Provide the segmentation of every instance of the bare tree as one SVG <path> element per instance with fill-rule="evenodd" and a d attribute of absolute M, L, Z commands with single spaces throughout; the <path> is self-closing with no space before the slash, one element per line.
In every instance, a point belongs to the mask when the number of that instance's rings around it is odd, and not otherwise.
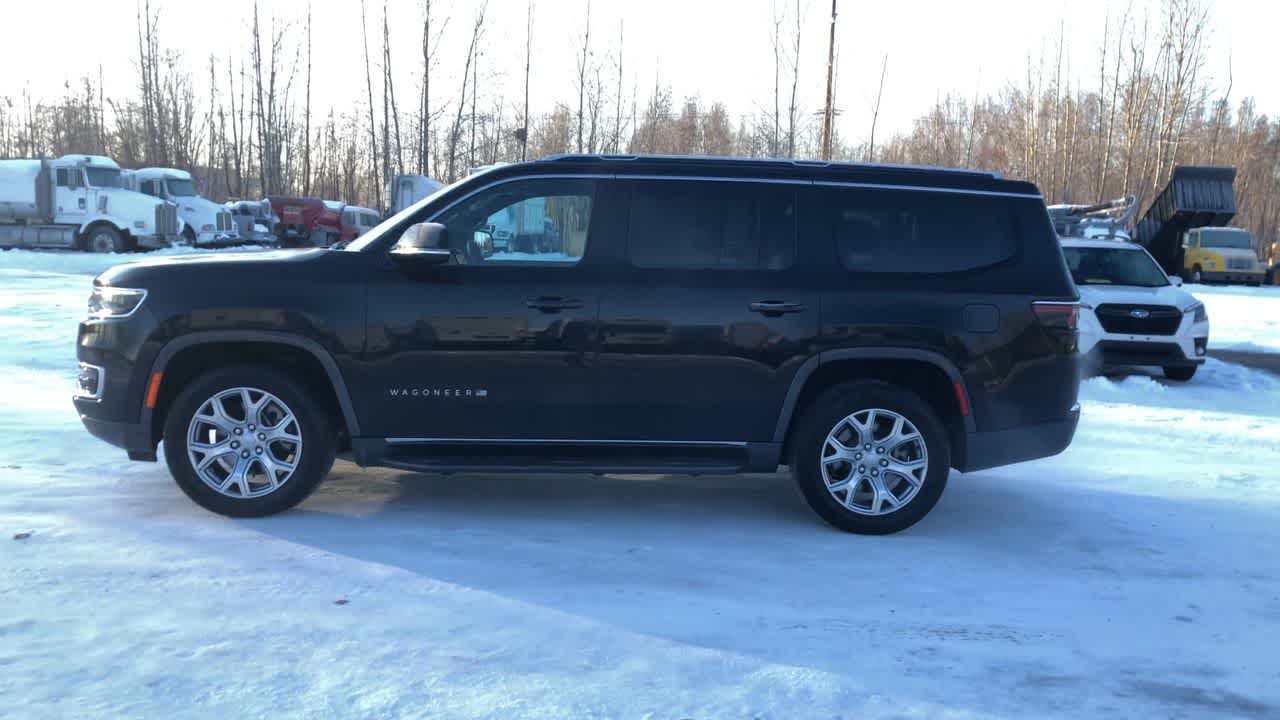
<path fill-rule="evenodd" d="M 795 32 L 792 48 L 792 83 L 788 113 L 787 150 L 787 156 L 794 158 L 796 153 L 796 127 L 798 108 L 797 102 L 798 92 L 801 42 L 802 38 L 803 17 L 801 7 L 801 0 L 796 0 L 795 7 Z"/>
<path fill-rule="evenodd" d="M 866 156 L 866 162 L 875 162 L 875 144 L 876 128 L 882 100 L 885 78 L 887 71 L 887 64 L 888 54 L 886 53 L 882 62 L 882 71 L 880 77 L 876 99 L 873 108 L 870 136 Z"/>
<path fill-rule="evenodd" d="M 361 15 L 367 90 L 369 119 L 370 155 L 373 163 L 372 172 L 375 188 L 375 201 L 377 207 L 382 208 L 380 173 L 377 156 L 378 148 L 374 103 L 374 97 L 372 91 L 369 49 L 366 17 L 365 0 L 361 0 Z"/>
<path fill-rule="evenodd" d="M 455 174 L 456 168 L 457 150 L 464 110 L 466 106 L 467 87 L 469 82 L 478 45 L 483 29 L 485 15 L 487 8 L 487 0 L 484 1 L 477 10 L 475 17 L 469 46 L 465 62 L 460 96 L 454 121 L 450 134 L 448 162 L 448 179 L 451 181 L 459 177 Z"/>
<path fill-rule="evenodd" d="M 303 196 L 311 196 L 312 165 L 311 152 L 311 70 L 312 66 L 311 43 L 311 5 L 308 1 L 306 16 L 306 82 L 303 139 Z"/>
<path fill-rule="evenodd" d="M 524 83 L 524 96 L 522 114 L 522 127 L 517 130 L 520 145 L 520 161 L 525 161 L 526 157 L 530 124 L 529 109 L 529 96 L 533 26 L 533 1 L 529 0 L 527 6 L 525 62 Z"/>
<path fill-rule="evenodd" d="M 577 152 L 583 152 L 584 121 L 585 117 L 584 113 L 586 97 L 588 92 L 587 83 L 587 76 L 591 64 L 590 41 L 591 19 L 591 0 L 586 0 L 583 35 L 581 45 L 577 57 L 577 82 L 576 87 L 578 95 L 577 128 Z"/>

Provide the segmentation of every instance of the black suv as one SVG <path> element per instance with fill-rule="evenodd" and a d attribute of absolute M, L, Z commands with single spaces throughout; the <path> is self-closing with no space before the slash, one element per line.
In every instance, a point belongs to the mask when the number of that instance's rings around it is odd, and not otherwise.
<path fill-rule="evenodd" d="M 1077 294 L 1036 186 L 980 172 L 784 161 L 628 156 L 558 156 L 489 170 L 438 191 L 343 249 L 179 257 L 119 266 L 98 277 L 78 338 L 79 380 L 75 404 L 88 430 L 140 460 L 155 460 L 159 440 L 175 480 L 194 501 L 219 514 L 254 517 L 286 510 L 309 496 L 340 454 L 358 463 L 429 472 L 739 473 L 791 468 L 809 505 L 830 524 L 859 533 L 889 533 L 911 526 L 935 505 L 953 468 L 966 472 L 1057 454 L 1071 441 L 1078 421 Z"/>

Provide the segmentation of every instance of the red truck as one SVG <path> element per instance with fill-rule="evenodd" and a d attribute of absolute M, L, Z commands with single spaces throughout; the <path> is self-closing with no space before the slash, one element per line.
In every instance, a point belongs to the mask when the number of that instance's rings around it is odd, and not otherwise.
<path fill-rule="evenodd" d="M 340 203 L 312 198 L 269 196 L 268 199 L 274 212 L 280 219 L 277 235 L 281 245 L 287 247 L 292 246 L 309 245 L 317 247 L 327 247 L 338 241 L 342 234 L 341 215 L 344 205 Z"/>

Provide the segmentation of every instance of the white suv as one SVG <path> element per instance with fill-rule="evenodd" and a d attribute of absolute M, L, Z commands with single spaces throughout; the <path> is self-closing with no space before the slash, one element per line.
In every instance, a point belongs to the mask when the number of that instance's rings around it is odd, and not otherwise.
<path fill-rule="evenodd" d="M 1167 276 L 1151 256 L 1140 246 L 1124 241 L 1063 238 L 1061 242 L 1065 257 L 1080 294 L 1082 305 L 1079 322 L 1080 350 L 1090 371 L 1110 373 L 1132 366 L 1159 366 L 1168 378 L 1181 381 L 1190 380 L 1204 360 L 1210 326 L 1204 305 L 1182 288 L 1180 278 Z"/>

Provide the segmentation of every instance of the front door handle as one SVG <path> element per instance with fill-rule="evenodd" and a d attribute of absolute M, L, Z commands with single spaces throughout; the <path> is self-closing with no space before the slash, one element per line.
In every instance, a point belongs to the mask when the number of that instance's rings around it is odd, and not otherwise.
<path fill-rule="evenodd" d="M 526 300 L 526 307 L 548 313 L 555 313 L 563 310 L 583 308 L 583 304 L 581 300 L 574 298 L 569 298 L 545 296 Z"/>
<path fill-rule="evenodd" d="M 749 308 L 752 312 L 756 312 L 768 316 L 777 316 L 788 313 L 796 313 L 801 312 L 805 309 L 803 304 L 791 302 L 777 301 L 758 301 L 750 303 Z"/>

